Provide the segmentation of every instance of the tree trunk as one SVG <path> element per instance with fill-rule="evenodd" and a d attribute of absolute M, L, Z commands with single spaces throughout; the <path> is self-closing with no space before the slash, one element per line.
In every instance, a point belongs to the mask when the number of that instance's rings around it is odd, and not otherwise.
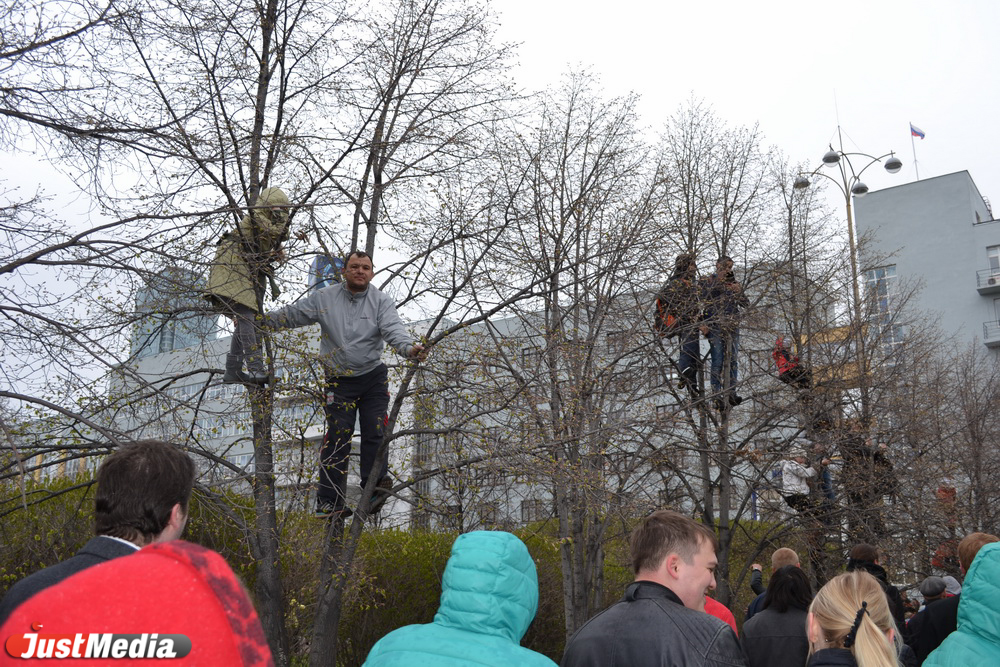
<path fill-rule="evenodd" d="M 349 563 L 353 560 L 354 546 L 353 538 L 354 528 L 353 524 L 349 544 L 345 545 L 344 521 L 341 517 L 330 522 L 327 531 L 326 547 L 321 557 L 319 576 L 319 592 L 310 645 L 309 664 L 314 667 L 325 665 L 336 665 L 339 635 L 338 630 L 346 581 L 345 577 L 346 567 L 343 563 Z M 348 553 L 345 559 L 345 546 Z"/>
<path fill-rule="evenodd" d="M 255 528 L 251 542 L 254 548 L 257 570 L 254 590 L 262 624 L 270 645 L 277 665 L 287 665 L 289 658 L 288 636 L 284 620 L 284 597 L 280 571 L 279 547 L 271 434 L 271 410 L 270 391 L 260 387 L 249 388 L 250 402 L 253 415 L 253 427 L 255 467 L 253 489 L 255 513 Z"/>

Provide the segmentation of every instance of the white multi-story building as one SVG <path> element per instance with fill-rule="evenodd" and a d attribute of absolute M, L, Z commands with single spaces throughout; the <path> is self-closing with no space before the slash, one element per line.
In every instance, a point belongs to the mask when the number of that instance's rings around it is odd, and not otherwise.
<path fill-rule="evenodd" d="M 898 281 L 906 281 L 920 287 L 909 307 L 912 313 L 928 313 L 939 316 L 943 331 L 965 344 L 985 345 L 995 356 L 1000 348 L 1000 221 L 994 219 L 990 205 L 980 193 L 968 172 L 962 171 L 880 190 L 855 199 L 855 217 L 858 234 L 864 241 L 862 260 L 866 281 L 877 293 L 879 313 L 887 316 L 894 306 L 891 296 Z M 900 327 L 893 335 L 906 335 Z"/>

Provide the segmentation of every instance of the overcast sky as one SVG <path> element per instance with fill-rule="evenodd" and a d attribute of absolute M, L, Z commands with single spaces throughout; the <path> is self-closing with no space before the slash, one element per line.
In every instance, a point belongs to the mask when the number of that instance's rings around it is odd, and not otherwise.
<path fill-rule="evenodd" d="M 501 22 L 499 40 L 521 42 L 515 78 L 525 89 L 536 90 L 555 85 L 570 68 L 587 67 L 599 75 L 608 95 L 639 92 L 642 120 L 654 130 L 692 95 L 710 105 L 721 120 L 734 127 L 759 124 L 767 143 L 778 147 L 790 161 L 816 167 L 831 141 L 835 143 L 838 118 L 844 134 L 845 150 L 880 155 L 893 149 L 904 162 L 904 170 L 893 176 L 873 167 L 863 179 L 874 190 L 916 180 L 909 127 L 911 121 L 925 132 L 927 138 L 914 140 L 921 179 L 967 169 L 985 197 L 1000 208 L 1000 154 L 996 151 L 1000 110 L 1000 8 L 998 0 L 881 0 L 826 2 L 738 1 L 544 0 L 491 0 Z M 9 185 L 43 182 L 50 192 L 62 192 L 65 178 L 21 155 L 16 169 L 3 169 Z"/>
<path fill-rule="evenodd" d="M 516 80 L 531 90 L 555 84 L 570 67 L 586 66 L 599 75 L 608 94 L 640 93 L 642 120 L 654 128 L 692 96 L 704 100 L 729 126 L 759 125 L 768 144 L 778 147 L 793 163 L 803 162 L 815 167 L 831 142 L 836 143 L 838 112 L 846 150 L 878 155 L 894 150 L 904 162 L 904 170 L 892 177 L 874 166 L 863 179 L 874 190 L 916 180 L 909 128 L 910 121 L 926 133 L 926 139 L 914 139 L 920 179 L 966 170 L 994 206 L 1000 206 L 1000 157 L 995 149 L 1000 108 L 1000 3 L 995 0 L 914 1 L 881 0 L 825 2 L 743 1 L 683 2 L 628 0 L 492 0 L 501 17 L 500 39 L 521 42 Z"/>

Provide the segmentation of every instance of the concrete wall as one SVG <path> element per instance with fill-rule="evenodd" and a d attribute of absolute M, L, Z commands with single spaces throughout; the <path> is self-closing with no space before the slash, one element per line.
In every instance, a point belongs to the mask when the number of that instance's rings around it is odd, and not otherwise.
<path fill-rule="evenodd" d="M 885 189 L 854 199 L 855 222 L 859 238 L 864 239 L 861 268 L 866 269 L 895 263 L 898 281 L 904 285 L 918 281 L 922 288 L 910 306 L 912 314 L 924 311 L 939 318 L 942 329 L 962 343 L 983 342 L 983 322 L 997 321 L 993 295 L 981 295 L 977 289 L 977 272 L 988 268 L 986 248 L 990 245 L 1000 245 L 1000 222 L 993 221 L 988 207 L 968 172 L 964 171 Z"/>

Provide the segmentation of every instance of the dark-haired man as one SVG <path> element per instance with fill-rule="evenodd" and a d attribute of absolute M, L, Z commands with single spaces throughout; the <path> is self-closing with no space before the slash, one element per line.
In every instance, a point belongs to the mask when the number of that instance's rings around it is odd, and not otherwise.
<path fill-rule="evenodd" d="M 561 663 L 565 667 L 656 667 L 678 665 L 723 667 L 744 666 L 746 662 L 736 636 L 726 623 L 704 612 L 705 594 L 715 588 L 715 576 L 717 540 L 713 532 L 689 518 L 668 510 L 658 510 L 645 519 L 632 533 L 630 547 L 635 579 L 627 588 L 623 600 L 590 619 L 570 639 Z"/>
<path fill-rule="evenodd" d="M 321 329 L 320 351 L 326 371 L 325 409 L 327 428 L 320 454 L 319 487 L 317 493 L 316 516 L 323 518 L 347 517 L 351 512 L 345 507 L 348 458 L 356 420 L 360 411 L 361 445 L 360 479 L 364 490 L 374 468 L 376 455 L 382 443 L 387 420 L 389 399 L 387 368 L 380 358 L 386 341 L 401 355 L 422 360 L 427 355 L 424 346 L 414 341 L 402 324 L 391 298 L 370 284 L 374 276 L 372 259 L 363 251 L 353 251 L 346 259 L 343 271 L 344 281 L 315 291 L 293 304 L 266 314 L 264 323 L 273 328 L 295 328 L 318 323 Z M 376 475 L 376 492 L 371 501 L 370 511 L 376 512 L 391 486 L 386 457 Z"/>
<path fill-rule="evenodd" d="M 699 329 L 701 314 L 699 287 L 696 281 L 697 273 L 697 266 L 694 254 L 686 254 L 677 255 L 673 273 L 657 294 L 656 299 L 655 328 L 661 337 L 677 337 L 679 345 L 677 368 L 682 386 L 694 398 L 699 398 L 698 372 L 701 359 Z"/>
<path fill-rule="evenodd" d="M 846 570 L 849 572 L 857 570 L 865 571 L 874 576 L 885 592 L 889 608 L 898 628 L 903 628 L 906 622 L 905 617 L 905 605 L 900 592 L 897 587 L 889 583 L 887 571 L 879 564 L 879 551 L 875 546 L 865 543 L 854 545 L 849 554 Z"/>
<path fill-rule="evenodd" d="M 715 405 L 721 411 L 740 404 L 743 400 L 736 392 L 738 377 L 738 364 L 740 312 L 749 304 L 741 285 L 735 278 L 733 259 L 723 255 L 716 261 L 716 272 L 701 281 L 702 298 L 704 305 L 702 331 L 709 339 L 711 366 L 710 378 L 712 389 L 716 396 Z"/>
<path fill-rule="evenodd" d="M 195 475 L 195 467 L 191 457 L 170 443 L 158 440 L 147 440 L 127 444 L 118 448 L 101 463 L 96 475 L 95 518 L 95 536 L 73 557 L 34 573 L 13 585 L 0 602 L 0 625 L 18 605 L 32 596 L 93 565 L 133 553 L 145 545 L 179 539 L 187 522 L 188 506 Z"/>

